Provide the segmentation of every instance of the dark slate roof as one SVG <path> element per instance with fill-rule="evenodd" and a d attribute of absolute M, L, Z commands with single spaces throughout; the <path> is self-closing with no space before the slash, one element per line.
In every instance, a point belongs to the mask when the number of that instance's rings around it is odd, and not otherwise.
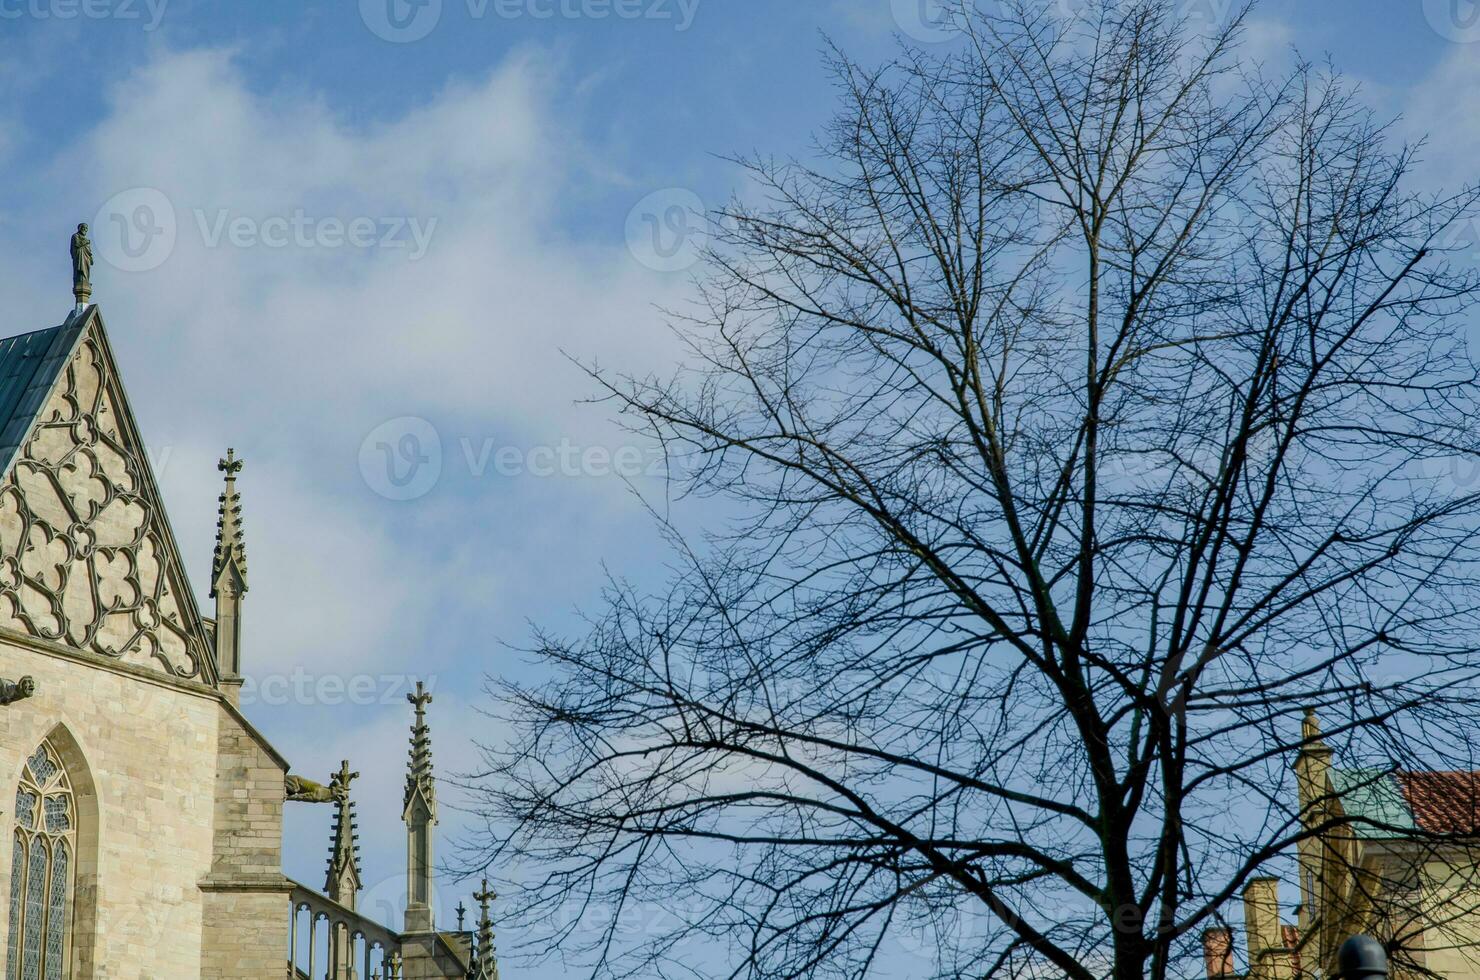
<path fill-rule="evenodd" d="M 72 315 L 61 325 L 11 337 L 0 339 L 0 476 L 8 471 L 14 456 L 24 442 L 34 419 L 43 407 L 47 396 L 69 361 L 72 352 L 94 309 L 90 306 L 85 313 Z"/>

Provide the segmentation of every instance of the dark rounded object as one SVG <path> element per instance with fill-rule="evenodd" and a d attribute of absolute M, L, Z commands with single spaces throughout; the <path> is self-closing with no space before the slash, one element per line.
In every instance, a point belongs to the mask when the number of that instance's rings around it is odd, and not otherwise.
<path fill-rule="evenodd" d="M 1383 945 L 1369 935 L 1356 935 L 1344 941 L 1337 951 L 1338 972 L 1342 980 L 1364 980 L 1364 978 L 1386 978 L 1388 974 L 1388 962 L 1386 952 Z"/>

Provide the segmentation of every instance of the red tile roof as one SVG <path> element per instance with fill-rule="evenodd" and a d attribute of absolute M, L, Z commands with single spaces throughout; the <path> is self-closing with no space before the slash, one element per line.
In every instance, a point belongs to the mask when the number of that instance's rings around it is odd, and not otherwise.
<path fill-rule="evenodd" d="M 1397 772 L 1396 778 L 1418 828 L 1431 833 L 1454 834 L 1471 834 L 1480 832 L 1480 772 L 1424 772 Z"/>

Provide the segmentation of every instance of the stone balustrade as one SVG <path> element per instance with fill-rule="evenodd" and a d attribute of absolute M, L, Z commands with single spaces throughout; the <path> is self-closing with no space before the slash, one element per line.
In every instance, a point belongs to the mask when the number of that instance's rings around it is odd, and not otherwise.
<path fill-rule="evenodd" d="M 401 941 L 397 934 L 306 886 L 294 882 L 290 898 L 289 956 L 287 970 L 288 980 L 402 980 Z"/>

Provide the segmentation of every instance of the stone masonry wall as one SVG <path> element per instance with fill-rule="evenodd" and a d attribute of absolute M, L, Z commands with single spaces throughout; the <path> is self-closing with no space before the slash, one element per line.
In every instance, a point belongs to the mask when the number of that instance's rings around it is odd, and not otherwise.
<path fill-rule="evenodd" d="M 199 976 L 204 980 L 252 980 L 279 975 L 285 968 L 288 944 L 288 886 L 281 872 L 282 823 L 285 771 L 228 709 L 222 706 L 218 731 L 218 766 L 215 778 L 215 852 L 211 872 L 203 883 L 205 940 Z"/>
<path fill-rule="evenodd" d="M 218 759 L 215 777 L 215 819 L 213 877 L 228 873 L 280 876 L 281 866 L 285 771 L 234 716 L 222 707 L 218 732 Z"/>
<path fill-rule="evenodd" d="M 198 883 L 211 870 L 216 797 L 217 732 L 222 710 L 210 693 L 183 689 L 43 650 L 0 636 L 0 676 L 13 679 L 32 674 L 38 686 L 34 697 L 0 709 L 0 799 L 5 821 L 13 819 L 13 788 L 26 758 L 44 738 L 53 737 L 75 786 L 80 814 L 76 919 L 74 926 L 73 980 L 188 980 L 199 975 L 202 958 L 202 894 Z M 0 908 L 9 908 L 10 848 L 0 848 Z"/>
<path fill-rule="evenodd" d="M 205 921 L 206 941 L 198 975 L 204 980 L 265 980 L 282 976 L 286 968 L 288 898 L 286 893 L 217 891 L 205 894 Z"/>

